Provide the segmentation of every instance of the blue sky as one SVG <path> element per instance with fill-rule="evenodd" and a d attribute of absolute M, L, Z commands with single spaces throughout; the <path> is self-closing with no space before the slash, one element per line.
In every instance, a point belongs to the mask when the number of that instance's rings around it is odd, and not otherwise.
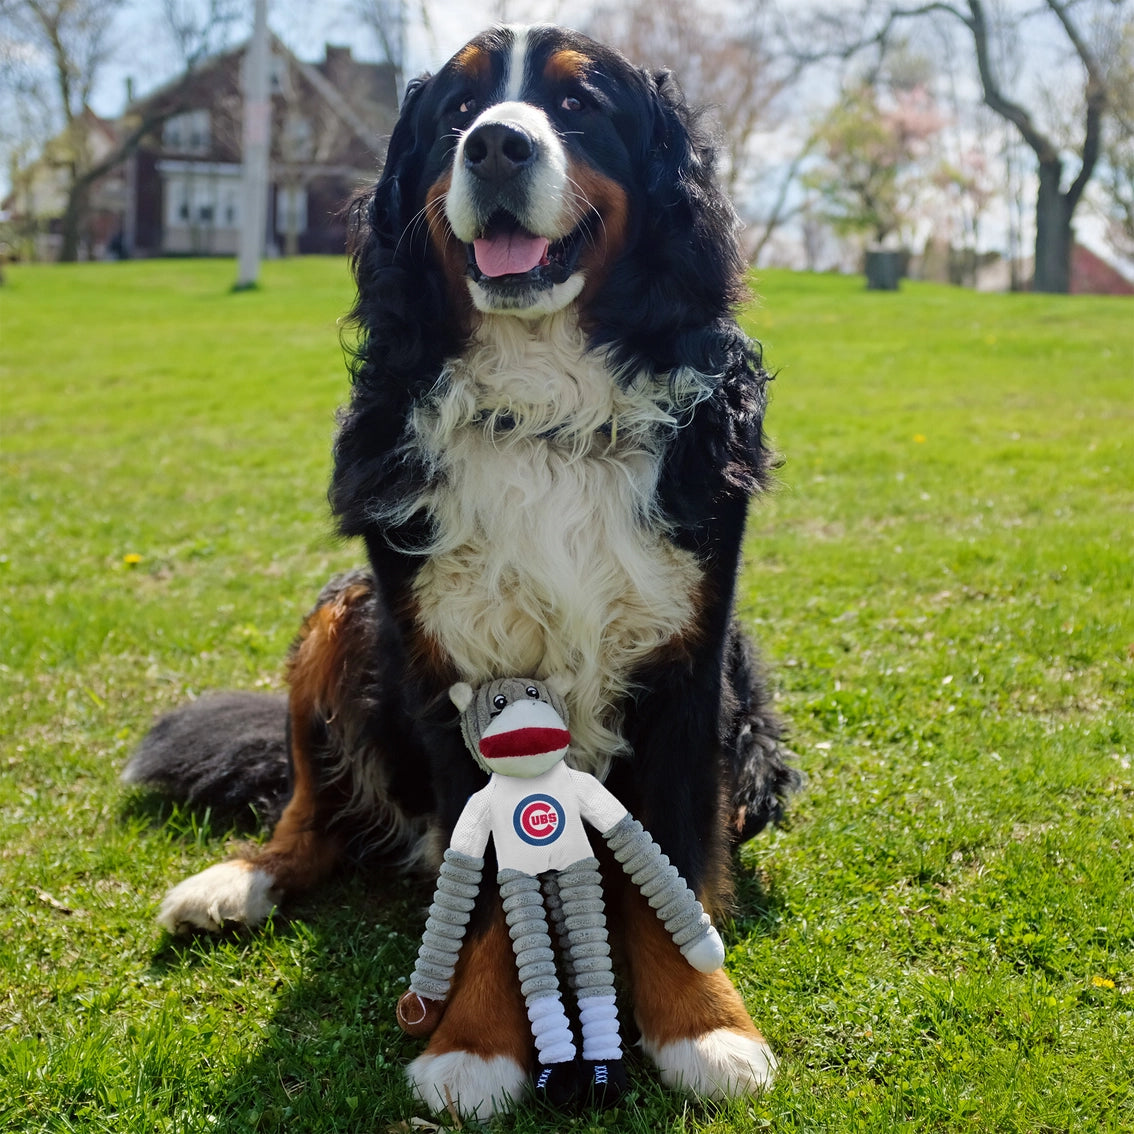
<path fill-rule="evenodd" d="M 161 0 L 130 0 L 118 22 L 116 59 L 106 67 L 94 99 L 94 109 L 105 116 L 115 116 L 123 109 L 127 77 L 132 79 L 138 94 L 144 94 L 175 74 L 179 63 L 163 26 Z M 511 0 L 428 0 L 432 35 L 415 18 L 409 21 L 410 74 L 436 68 L 478 31 L 498 20 L 563 21 L 565 5 L 559 0 L 528 1 Z M 269 25 L 301 59 L 313 60 L 322 58 L 325 43 L 349 44 L 359 58 L 379 59 L 378 48 L 370 33 L 350 15 L 347 0 L 324 0 L 319 4 L 306 0 L 269 0 Z M 577 14 L 587 10 L 588 4 L 574 4 L 570 10 Z M 238 41 L 247 34 L 247 28 L 233 34 Z M 406 5 L 412 16 L 418 9 L 412 1 Z M 253 0 L 247 0 L 250 27 Z"/>

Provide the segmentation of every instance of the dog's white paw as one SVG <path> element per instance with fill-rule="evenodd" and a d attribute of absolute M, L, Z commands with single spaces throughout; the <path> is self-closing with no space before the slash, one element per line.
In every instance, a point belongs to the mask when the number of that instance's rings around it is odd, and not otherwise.
<path fill-rule="evenodd" d="M 523 1068 L 508 1056 L 499 1056 L 487 1059 L 463 1051 L 454 1051 L 433 1055 L 426 1053 L 415 1059 L 406 1069 L 406 1075 L 418 1099 L 433 1112 L 446 1112 L 452 1107 L 464 1118 L 475 1118 L 481 1121 L 509 1110 L 524 1093 L 529 1080 Z"/>
<path fill-rule="evenodd" d="M 653 1046 L 643 1038 L 643 1048 L 659 1068 L 663 1080 L 668 1086 L 687 1091 L 700 1097 L 719 1101 L 754 1094 L 769 1088 L 774 1081 L 777 1063 L 770 1047 L 761 1037 L 721 1028 L 700 1036 Z"/>
<path fill-rule="evenodd" d="M 275 907 L 272 877 L 248 862 L 234 860 L 215 865 L 181 882 L 166 895 L 157 918 L 159 924 L 171 933 L 180 934 L 196 930 L 219 931 L 227 923 L 257 924 L 267 919 Z"/>

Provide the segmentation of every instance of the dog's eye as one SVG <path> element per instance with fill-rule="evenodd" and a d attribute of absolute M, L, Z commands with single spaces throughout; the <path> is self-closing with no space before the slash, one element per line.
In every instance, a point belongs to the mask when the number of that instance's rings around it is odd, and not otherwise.
<path fill-rule="evenodd" d="M 535 686 L 530 686 L 526 688 L 526 694 L 532 698 L 539 699 L 539 691 Z"/>
<path fill-rule="evenodd" d="M 583 104 L 581 100 L 573 96 L 565 96 L 562 100 L 560 104 L 561 109 L 571 112 L 579 111 L 583 108 Z"/>
<path fill-rule="evenodd" d="M 497 694 L 493 700 L 493 704 L 496 709 L 501 710 L 505 708 L 508 704 L 508 700 L 506 696 L 502 694 Z"/>
<path fill-rule="evenodd" d="M 478 101 L 474 98 L 467 98 L 459 105 L 459 112 L 466 115 L 474 113 L 478 107 Z"/>

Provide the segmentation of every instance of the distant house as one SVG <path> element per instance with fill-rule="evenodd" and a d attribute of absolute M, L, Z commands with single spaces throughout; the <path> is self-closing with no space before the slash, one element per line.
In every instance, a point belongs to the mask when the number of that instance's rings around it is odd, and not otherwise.
<path fill-rule="evenodd" d="M 1124 296 L 1134 295 L 1134 283 L 1120 269 L 1080 243 L 1076 242 L 1072 246 L 1069 294 L 1086 294 Z M 1007 261 L 994 260 L 982 265 L 977 274 L 976 290 L 993 292 L 1010 290 L 1011 284 L 1010 266 Z M 1017 277 L 1024 281 L 1024 290 L 1030 289 L 1030 279 L 1033 273 L 1034 261 L 1029 259 L 1017 264 Z"/>
<path fill-rule="evenodd" d="M 1070 290 L 1072 294 L 1121 295 L 1134 295 L 1134 283 L 1116 267 L 1083 245 L 1076 243 L 1072 247 L 1071 280 Z"/>
<path fill-rule="evenodd" d="M 324 60 L 313 65 L 301 61 L 273 36 L 270 63 L 272 126 L 266 242 L 270 251 L 289 253 L 343 253 L 347 237 L 343 208 L 360 187 L 374 180 L 398 109 L 393 67 L 354 60 L 350 48 L 326 46 Z M 178 109 L 130 157 L 125 174 L 126 198 L 122 221 L 122 244 L 128 256 L 236 254 L 241 218 L 242 71 L 247 50 L 247 45 L 216 56 L 128 108 L 127 118 L 145 116 L 154 107 L 176 103 Z"/>
<path fill-rule="evenodd" d="M 9 254 L 21 258 L 56 259 L 62 242 L 61 223 L 66 208 L 70 166 L 75 158 L 75 138 L 65 131 L 47 142 L 38 156 L 27 164 L 12 168 L 9 193 L 0 204 L 4 218 Z M 120 167 L 110 171 L 91 186 L 80 252 L 89 259 L 107 255 L 121 229 L 126 207 L 126 172 Z M 81 132 L 87 160 L 98 163 L 118 146 L 118 125 L 96 115 L 88 109 L 76 123 L 76 130 Z"/>
<path fill-rule="evenodd" d="M 235 255 L 241 223 L 242 74 L 246 45 L 214 57 L 132 104 L 116 123 L 86 112 L 80 122 L 88 162 L 98 165 L 147 119 L 159 122 L 127 160 L 115 166 L 92 184 L 80 256 Z M 269 68 L 272 108 L 272 133 L 265 241 L 269 253 L 342 253 L 347 240 L 343 209 L 359 188 L 374 181 L 397 114 L 398 96 L 394 69 L 389 65 L 356 61 L 349 47 L 326 46 L 322 62 L 304 63 L 272 36 Z M 49 259 L 58 253 L 72 152 L 67 133 L 49 141 L 37 159 L 13 171 L 11 191 L 0 205 L 9 254 Z"/>

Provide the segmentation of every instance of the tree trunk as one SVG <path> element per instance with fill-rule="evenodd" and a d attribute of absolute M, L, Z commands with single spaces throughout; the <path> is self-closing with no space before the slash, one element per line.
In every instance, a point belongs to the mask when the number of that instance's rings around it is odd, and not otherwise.
<path fill-rule="evenodd" d="M 72 183 L 68 194 L 66 206 L 61 222 L 62 240 L 58 261 L 70 263 L 78 261 L 83 229 L 88 212 L 89 183 L 81 179 Z"/>
<path fill-rule="evenodd" d="M 143 137 L 162 126 L 167 119 L 187 108 L 183 93 L 178 93 L 169 101 L 136 122 L 131 131 L 116 148 L 92 166 L 80 172 L 78 166 L 71 166 L 66 207 L 61 221 L 62 243 L 59 258 L 60 262 L 74 262 L 78 259 L 81 242 L 88 218 L 90 199 L 93 187 L 99 179 L 131 157 L 135 152 Z"/>
<path fill-rule="evenodd" d="M 1038 292 L 1066 294 L 1070 291 L 1071 277 L 1071 256 L 1073 239 L 1072 214 L 1065 197 L 1060 191 L 1062 163 L 1057 160 L 1040 163 L 1036 216 L 1035 268 L 1033 289 Z"/>

